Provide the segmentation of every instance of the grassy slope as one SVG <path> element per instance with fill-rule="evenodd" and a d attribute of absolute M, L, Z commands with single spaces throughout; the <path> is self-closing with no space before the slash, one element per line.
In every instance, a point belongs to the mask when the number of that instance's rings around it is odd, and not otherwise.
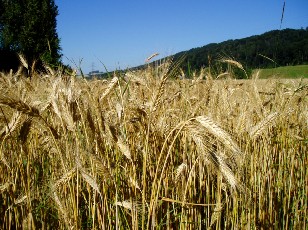
<path fill-rule="evenodd" d="M 298 65 L 296 66 L 290 66 L 280 67 L 268 69 L 261 69 L 260 74 L 260 78 L 308 78 L 308 65 Z"/>

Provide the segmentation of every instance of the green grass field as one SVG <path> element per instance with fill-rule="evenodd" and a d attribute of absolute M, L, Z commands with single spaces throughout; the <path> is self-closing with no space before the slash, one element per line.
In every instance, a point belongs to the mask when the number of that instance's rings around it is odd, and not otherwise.
<path fill-rule="evenodd" d="M 261 69 L 260 73 L 260 78 L 308 78 L 308 65 L 298 65 L 296 66 L 289 66 L 281 67 L 266 69 Z M 255 72 L 257 71 L 256 69 Z"/>

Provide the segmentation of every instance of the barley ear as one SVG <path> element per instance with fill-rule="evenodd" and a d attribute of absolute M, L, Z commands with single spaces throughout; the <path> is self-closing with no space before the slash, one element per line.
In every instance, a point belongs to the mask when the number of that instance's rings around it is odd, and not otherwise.
<path fill-rule="evenodd" d="M 279 113 L 277 112 L 273 112 L 275 113 L 272 113 L 267 116 L 256 125 L 252 127 L 251 128 L 249 132 L 250 137 L 253 139 L 254 139 L 261 135 L 264 131 L 267 128 L 272 124 L 273 124 L 275 120 L 276 120 L 279 115 Z"/>
<path fill-rule="evenodd" d="M 213 121 L 208 117 L 204 116 L 199 116 L 195 118 L 207 131 L 216 137 L 229 149 L 238 157 L 239 157 L 243 154 L 242 153 L 239 147 L 236 142 L 232 139 L 231 135 L 221 128 Z"/>
<path fill-rule="evenodd" d="M 24 58 L 23 54 L 19 53 L 18 56 L 20 61 L 23 67 L 24 66 L 28 71 L 29 67 L 28 64 L 25 57 Z"/>
<path fill-rule="evenodd" d="M 40 113 L 38 109 L 32 106 L 31 106 L 20 100 L 11 98 L 9 97 L 1 97 L 0 95 L 0 104 L 2 104 L 8 106 L 13 109 L 14 109 L 22 113 L 26 114 L 30 116 L 36 117 L 40 117 Z"/>
<path fill-rule="evenodd" d="M 106 98 L 115 87 L 118 82 L 118 77 L 116 76 L 114 76 L 113 79 L 112 79 L 107 87 L 107 88 L 100 98 L 99 100 L 101 101 L 105 99 L 103 98 Z"/>

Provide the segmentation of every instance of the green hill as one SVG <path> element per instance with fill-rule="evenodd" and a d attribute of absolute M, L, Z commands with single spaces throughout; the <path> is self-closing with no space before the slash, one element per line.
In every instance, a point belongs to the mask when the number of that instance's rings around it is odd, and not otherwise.
<path fill-rule="evenodd" d="M 178 53 L 174 55 L 174 59 L 178 60 L 181 56 L 186 55 L 182 65 L 184 69 L 189 67 L 193 70 L 198 69 L 205 66 L 209 66 L 209 61 L 218 59 L 222 57 L 227 57 L 235 60 L 239 62 L 247 69 L 264 68 L 268 68 L 280 66 L 295 65 L 308 64 L 308 29 L 302 29 L 298 30 L 294 29 L 286 29 L 281 31 L 277 30 L 267 32 L 263 34 L 235 40 L 230 40 L 220 43 L 214 43 L 201 47 Z"/>
<path fill-rule="evenodd" d="M 229 40 L 219 43 L 212 43 L 198 48 L 194 48 L 187 51 L 180 52 L 170 57 L 175 61 L 182 59 L 181 68 L 185 71 L 191 71 L 200 70 L 200 68 L 215 64 L 215 61 L 223 58 L 227 58 L 235 60 L 241 63 L 245 69 L 249 71 L 253 69 L 264 68 L 275 68 L 281 66 L 303 65 L 308 64 L 308 27 L 305 29 L 295 29 L 273 30 L 260 35 L 257 35 L 241 39 Z M 137 69 L 143 68 L 148 65 L 137 66 Z M 155 63 L 153 61 L 150 65 Z"/>
<path fill-rule="evenodd" d="M 297 65 L 295 66 L 288 66 L 273 68 L 263 69 L 259 71 L 259 78 L 303 78 L 308 78 L 308 65 Z M 257 71 L 259 70 L 255 70 L 253 71 Z"/>

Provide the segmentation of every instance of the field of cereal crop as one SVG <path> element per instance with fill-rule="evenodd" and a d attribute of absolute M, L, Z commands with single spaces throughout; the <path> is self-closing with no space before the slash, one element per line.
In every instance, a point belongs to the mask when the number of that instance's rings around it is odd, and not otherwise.
<path fill-rule="evenodd" d="M 248 80 L 238 80 L 231 78 L 220 80 L 203 70 L 192 80 L 179 80 L 174 78 L 178 72 L 173 65 L 114 75 L 108 80 L 85 80 L 50 70 L 48 75 L 38 74 L 30 79 L 3 73 L 0 78 L 0 196 L 0 229 L 205 229 L 307 229 L 308 157 L 308 84 L 307 80 L 293 79 L 286 80 L 266 79 L 259 80 L 257 74 Z"/>

